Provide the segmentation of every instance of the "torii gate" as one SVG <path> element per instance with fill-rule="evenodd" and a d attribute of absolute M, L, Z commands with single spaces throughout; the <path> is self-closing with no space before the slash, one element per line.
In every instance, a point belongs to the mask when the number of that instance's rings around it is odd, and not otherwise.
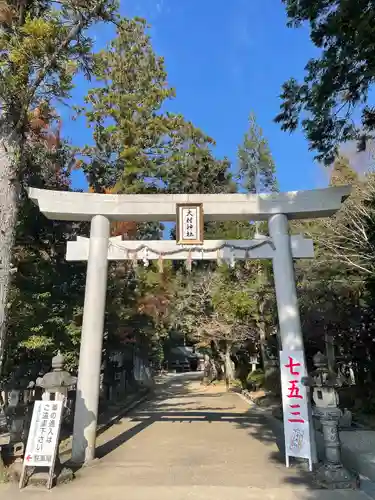
<path fill-rule="evenodd" d="M 313 258 L 313 242 L 300 236 L 289 236 L 288 219 L 303 219 L 328 217 L 338 211 L 343 201 L 350 193 L 350 185 L 323 189 L 272 194 L 180 194 L 122 195 L 83 193 L 47 190 L 32 188 L 28 190 L 29 197 L 47 218 L 56 220 L 91 221 L 90 238 L 78 237 L 76 242 L 68 242 L 67 260 L 88 260 L 87 272 L 74 424 L 72 461 L 88 463 L 95 458 L 95 448 L 106 292 L 108 260 L 144 260 L 166 258 L 185 260 L 202 259 L 259 259 L 272 259 L 282 348 L 290 350 L 303 350 L 303 339 L 295 283 L 293 258 Z M 120 237 L 110 238 L 110 221 L 176 221 L 176 206 L 190 206 L 201 205 L 205 221 L 251 221 L 268 220 L 270 237 L 248 241 L 244 240 L 196 242 L 195 247 L 186 248 L 172 241 L 122 241 Z M 195 230 L 203 231 L 203 218 L 200 224 L 197 218 Z"/>

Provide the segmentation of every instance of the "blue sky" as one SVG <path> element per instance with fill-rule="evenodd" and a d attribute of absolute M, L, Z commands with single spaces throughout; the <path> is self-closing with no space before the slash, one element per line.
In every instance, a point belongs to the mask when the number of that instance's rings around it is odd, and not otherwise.
<path fill-rule="evenodd" d="M 327 183 L 327 173 L 315 161 L 301 132 L 290 135 L 281 131 L 279 125 L 272 122 L 279 109 L 279 94 L 282 83 L 291 76 L 303 78 L 303 69 L 308 59 L 317 53 L 309 39 L 308 29 L 287 29 L 285 10 L 281 0 L 199 0 L 127 0 L 122 2 L 122 14 L 129 16 L 145 17 L 152 26 L 150 32 L 156 53 L 164 56 L 170 84 L 176 88 L 177 97 L 166 106 L 170 111 L 179 112 L 215 139 L 217 143 L 216 154 L 220 157 L 227 156 L 235 163 L 237 148 L 247 128 L 248 115 L 251 111 L 256 114 L 258 122 L 269 142 L 275 160 L 281 191 L 324 187 Z M 90 132 L 81 121 L 74 122 L 69 119 L 69 109 L 63 110 L 64 132 L 76 145 L 90 143 Z M 103 48 L 115 34 L 111 28 L 102 26 L 93 32 L 96 48 Z M 73 95 L 73 104 L 79 104 L 88 87 L 87 83 L 80 77 Z M 87 187 L 81 173 L 74 173 L 74 187 Z"/>

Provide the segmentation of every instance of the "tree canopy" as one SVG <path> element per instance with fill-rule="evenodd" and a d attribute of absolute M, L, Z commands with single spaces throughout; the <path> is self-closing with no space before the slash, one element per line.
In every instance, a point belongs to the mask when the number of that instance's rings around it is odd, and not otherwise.
<path fill-rule="evenodd" d="M 74 85 L 74 76 L 81 71 L 89 79 L 92 71 L 92 52 L 93 42 L 88 33 L 89 28 L 100 22 L 115 22 L 118 17 L 117 3 L 110 0 L 90 0 L 85 3 L 68 0 L 58 4 L 52 1 L 27 0 L 22 2 L 6 1 L 2 2 L 0 8 L 0 46 L 1 54 L 0 77 L 0 214 L 0 231 L 2 235 L 0 242 L 0 277 L 2 285 L 0 289 L 0 372 L 6 338 L 7 305 L 12 265 L 12 249 L 15 243 L 21 184 L 30 177 L 31 163 L 26 163 L 30 134 L 38 123 L 43 123 L 52 108 L 59 102 L 67 100 Z"/>
<path fill-rule="evenodd" d="M 319 49 L 319 55 L 309 60 L 305 67 L 305 76 L 302 83 L 293 78 L 283 84 L 281 110 L 275 120 L 281 124 L 283 130 L 294 131 L 301 125 L 312 149 L 316 151 L 317 158 L 329 165 L 335 158 L 341 143 L 350 140 L 358 140 L 359 149 L 364 149 L 368 140 L 372 138 L 375 125 L 375 110 L 369 99 L 369 93 L 374 83 L 375 75 L 375 36 L 373 28 L 375 20 L 375 4 L 367 0 L 283 0 L 288 18 L 288 25 L 293 28 L 297 28 L 304 24 L 309 24 L 311 42 Z"/>

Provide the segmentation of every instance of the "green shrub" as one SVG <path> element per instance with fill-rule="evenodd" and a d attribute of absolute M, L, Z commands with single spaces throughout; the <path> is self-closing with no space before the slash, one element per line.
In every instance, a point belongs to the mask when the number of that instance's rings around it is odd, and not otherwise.
<path fill-rule="evenodd" d="M 264 386 L 265 380 L 265 376 L 263 371 L 258 369 L 253 372 L 249 373 L 248 377 L 247 378 L 247 382 L 248 388 L 254 390 L 258 390 Z"/>
<path fill-rule="evenodd" d="M 243 384 L 242 384 L 241 380 L 237 379 L 234 379 L 231 383 L 232 388 L 235 389 L 241 389 L 243 388 Z"/>

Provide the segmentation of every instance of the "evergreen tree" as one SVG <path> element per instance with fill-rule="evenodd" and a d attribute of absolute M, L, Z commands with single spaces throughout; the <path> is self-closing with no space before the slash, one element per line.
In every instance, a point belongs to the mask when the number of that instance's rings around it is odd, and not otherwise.
<path fill-rule="evenodd" d="M 9 296 L 8 340 L 6 350 L 4 376 L 8 376 L 16 367 L 33 378 L 45 366 L 49 367 L 51 357 L 60 349 L 66 357 L 68 367 L 76 368 L 78 356 L 85 276 L 85 264 L 68 263 L 65 258 L 67 240 L 73 238 L 80 226 L 68 222 L 47 220 L 28 198 L 26 193 L 22 188 L 15 242 L 13 253 L 13 261 L 15 268 Z M 36 112 L 30 123 L 32 127 L 27 137 L 24 162 L 27 168 L 23 181 L 36 187 L 59 190 L 71 190 L 69 166 L 72 162 L 73 154 L 71 148 L 60 137 L 61 123 L 53 118 L 53 114 Z"/>
<path fill-rule="evenodd" d="M 144 19 L 134 19 L 122 19 L 118 26 L 117 35 L 106 49 L 95 56 L 94 74 L 98 83 L 88 94 L 86 100 L 87 106 L 79 111 L 86 113 L 88 123 L 93 130 L 95 146 L 84 148 L 85 161 L 82 165 L 90 184 L 97 193 L 110 186 L 118 193 L 135 193 L 176 192 L 206 181 L 204 176 L 219 177 L 220 182 L 226 181 L 228 164 L 219 162 L 216 175 L 210 167 L 216 165 L 209 148 L 214 141 L 180 115 L 162 111 L 162 106 L 175 96 L 175 90 L 168 85 L 163 58 L 155 54 L 147 31 L 148 27 Z"/>
<path fill-rule="evenodd" d="M 165 104 L 175 96 L 175 90 L 169 87 L 163 59 L 154 53 L 145 19 L 121 19 L 116 35 L 107 48 L 94 57 L 95 87 L 90 90 L 86 98 L 86 105 L 77 111 L 86 115 L 87 122 L 93 131 L 94 145 L 83 149 L 81 166 L 87 177 L 92 191 L 114 193 L 133 193 L 220 192 L 232 189 L 229 162 L 215 159 L 211 149 L 214 141 L 179 115 L 163 111 Z M 168 328 L 169 307 L 173 295 L 175 280 L 173 267 L 168 262 L 164 262 L 162 274 L 157 270 L 158 264 L 151 264 L 146 270 L 139 266 L 135 271 L 130 263 L 118 263 L 110 265 L 108 311 L 106 325 L 108 332 L 106 346 L 114 346 L 123 336 L 123 332 L 132 332 L 132 338 L 152 347 L 166 335 Z M 157 223 L 134 224 L 131 230 L 122 223 L 112 224 L 114 234 L 123 234 L 126 238 L 159 239 L 162 227 Z"/>
<path fill-rule="evenodd" d="M 264 137 L 262 129 L 258 125 L 254 114 L 250 114 L 249 121 L 249 129 L 244 136 L 243 142 L 238 149 L 238 175 L 241 185 L 247 192 L 255 194 L 274 192 L 278 192 L 278 185 L 276 177 L 276 170 L 267 139 Z"/>
<path fill-rule="evenodd" d="M 366 140 L 373 138 L 375 123 L 375 110 L 369 101 L 369 95 L 375 80 L 375 36 L 373 28 L 375 21 L 375 3 L 367 0 L 284 0 L 288 18 L 288 26 L 295 28 L 308 23 L 310 30 L 310 37 L 313 43 L 319 50 L 319 56 L 308 61 L 305 67 L 306 75 L 301 84 L 293 77 L 283 85 L 281 111 L 275 121 L 281 123 L 283 130 L 294 131 L 301 124 L 312 149 L 317 151 L 317 158 L 327 164 L 332 163 L 336 158 L 340 144 L 344 141 L 358 138 L 360 149 L 366 148 Z M 353 114 L 362 110 L 362 120 L 357 128 Z"/>
<path fill-rule="evenodd" d="M 238 149 L 238 176 L 243 189 L 252 194 L 270 193 L 279 191 L 276 175 L 276 169 L 267 139 L 264 137 L 262 129 L 258 126 L 254 113 L 249 116 L 249 130 L 245 135 L 242 143 Z M 274 295 L 271 291 L 272 281 L 272 263 L 265 261 L 252 261 L 251 266 L 256 279 L 253 278 L 252 291 L 256 298 L 255 309 L 253 315 L 257 325 L 262 361 L 266 379 L 269 375 L 271 370 L 267 348 L 267 339 L 274 328 L 275 316 L 274 308 L 275 304 Z M 267 226 L 256 221 L 255 226 L 256 232 L 267 232 Z"/>
<path fill-rule="evenodd" d="M 0 99 L 1 107 L 0 130 L 0 230 L 2 236 L 0 243 L 0 364 L 4 347 L 6 328 L 6 316 L 10 275 L 12 264 L 12 249 L 14 242 L 22 179 L 25 173 L 25 151 L 30 123 L 30 115 L 31 111 L 56 101 L 66 99 L 73 86 L 73 77 L 79 70 L 89 75 L 91 71 L 91 40 L 87 34 L 87 29 L 98 21 L 109 21 L 114 18 L 116 6 L 111 0 L 90 0 L 85 3 L 68 0 L 57 6 L 55 2 L 32 0 L 20 2 L 11 0 L 2 2 L 0 9 L 0 42 L 2 57 L 0 76 Z"/>

